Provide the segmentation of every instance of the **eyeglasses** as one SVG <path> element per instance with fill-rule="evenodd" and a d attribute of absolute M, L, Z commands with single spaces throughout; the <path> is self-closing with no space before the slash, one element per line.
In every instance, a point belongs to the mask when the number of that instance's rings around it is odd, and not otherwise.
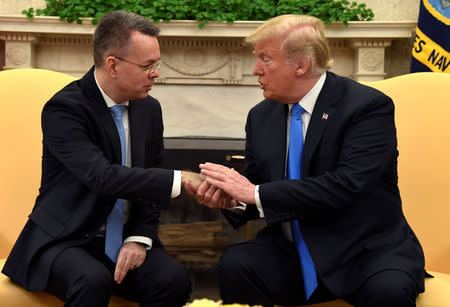
<path fill-rule="evenodd" d="M 156 69 L 159 69 L 162 62 L 162 59 L 159 59 L 155 62 L 151 64 L 145 65 L 138 64 L 125 59 L 117 56 L 112 56 L 115 58 L 121 61 L 123 61 L 137 66 L 141 69 L 145 71 L 149 74 L 153 73 Z"/>

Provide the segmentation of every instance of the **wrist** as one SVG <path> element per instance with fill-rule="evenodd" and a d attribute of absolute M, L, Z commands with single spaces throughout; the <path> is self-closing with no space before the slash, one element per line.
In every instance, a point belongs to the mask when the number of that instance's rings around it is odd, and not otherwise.
<path fill-rule="evenodd" d="M 184 184 L 187 183 L 185 182 L 189 180 L 187 178 L 188 176 L 188 172 L 186 171 L 181 171 L 181 186 L 183 190 Z"/>

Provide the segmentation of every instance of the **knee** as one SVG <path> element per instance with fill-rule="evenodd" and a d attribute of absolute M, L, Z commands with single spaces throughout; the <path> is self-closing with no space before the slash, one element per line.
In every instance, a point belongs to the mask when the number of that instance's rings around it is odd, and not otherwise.
<path fill-rule="evenodd" d="M 238 248 L 230 247 L 225 251 L 220 260 L 218 268 L 219 278 L 222 280 L 238 279 L 241 276 L 247 275 L 246 271 L 247 272 L 251 271 L 252 260 L 251 262 L 248 258 L 248 255 Z"/>
<path fill-rule="evenodd" d="M 355 304 L 358 306 L 384 306 L 401 307 L 416 306 L 415 303 L 417 295 L 417 292 L 415 284 L 411 277 L 407 273 L 391 270 L 393 271 L 387 271 L 380 275 L 380 278 L 370 278 L 361 289 L 361 293 L 359 296 L 359 304 Z"/>
<path fill-rule="evenodd" d="M 107 290 L 112 290 L 113 284 L 113 276 L 106 268 L 102 266 L 98 266 L 95 270 L 90 270 L 82 273 L 79 279 L 84 286 L 90 289 L 102 290 L 106 289 Z"/>
<path fill-rule="evenodd" d="M 416 295 L 412 295 L 411 291 L 407 288 L 393 287 L 381 287 L 378 289 L 374 289 L 368 297 L 366 301 L 368 304 L 363 306 L 368 306 L 401 307 L 411 307 L 416 306 L 415 301 Z"/>
<path fill-rule="evenodd" d="M 169 287 L 173 289 L 174 289 L 174 293 L 183 296 L 188 296 L 191 291 L 191 282 L 185 270 L 181 265 L 178 264 L 173 266 L 171 272 L 170 270 L 170 274 L 167 274 L 164 281 L 163 282 Z"/>
<path fill-rule="evenodd" d="M 171 268 L 166 268 L 164 274 L 158 278 L 157 282 L 158 284 L 157 288 L 161 289 L 165 289 L 163 296 L 167 300 L 169 300 L 165 303 L 169 306 L 178 306 L 183 305 L 188 299 L 191 292 L 191 282 L 184 268 L 179 263 L 175 263 L 169 267 Z"/>
<path fill-rule="evenodd" d="M 72 283 L 68 289 L 67 297 L 76 296 L 80 295 L 84 296 L 92 294 L 93 297 L 97 297 L 101 298 L 108 299 L 113 289 L 113 283 L 114 285 L 113 277 L 109 271 L 105 268 L 100 266 L 99 267 L 81 272 L 77 278 L 74 278 Z"/>

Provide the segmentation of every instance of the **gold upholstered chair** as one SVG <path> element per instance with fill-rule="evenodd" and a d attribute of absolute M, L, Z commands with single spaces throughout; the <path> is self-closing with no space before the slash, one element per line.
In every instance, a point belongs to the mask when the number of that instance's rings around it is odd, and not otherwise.
<path fill-rule="evenodd" d="M 403 209 L 409 223 L 421 242 L 425 256 L 425 268 L 436 278 L 427 278 L 425 282 L 426 293 L 420 294 L 416 302 L 418 307 L 431 307 L 450 306 L 450 241 L 448 237 L 450 230 L 450 122 L 448 117 L 450 113 L 450 96 L 448 90 L 450 86 L 450 74 L 431 72 L 409 74 L 385 80 L 365 83 L 389 95 L 394 100 L 399 152 L 399 163 L 398 167 L 400 191 L 403 203 Z"/>
<path fill-rule="evenodd" d="M 17 69 L 13 70 L 0 71 L 0 90 L 2 117 L 0 124 L 3 139 L 0 154 L 0 270 L 3 266 L 6 258 L 26 221 L 31 210 L 38 192 L 41 172 L 42 138 L 40 119 L 41 110 L 45 102 L 61 88 L 77 78 L 62 73 L 39 69 Z M 63 302 L 51 295 L 44 292 L 29 292 L 17 285 L 4 275 L 0 273 L 0 306 L 13 307 L 63 306 Z M 137 303 L 124 300 L 118 297 L 112 297 L 109 307 L 138 307 Z"/>

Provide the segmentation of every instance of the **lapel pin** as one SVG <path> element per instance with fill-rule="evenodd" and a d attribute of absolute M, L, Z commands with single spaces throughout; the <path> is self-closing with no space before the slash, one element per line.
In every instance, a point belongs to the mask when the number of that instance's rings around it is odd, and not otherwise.
<path fill-rule="evenodd" d="M 323 113 L 322 117 L 320 118 L 323 120 L 327 120 L 328 118 L 328 113 Z"/>

